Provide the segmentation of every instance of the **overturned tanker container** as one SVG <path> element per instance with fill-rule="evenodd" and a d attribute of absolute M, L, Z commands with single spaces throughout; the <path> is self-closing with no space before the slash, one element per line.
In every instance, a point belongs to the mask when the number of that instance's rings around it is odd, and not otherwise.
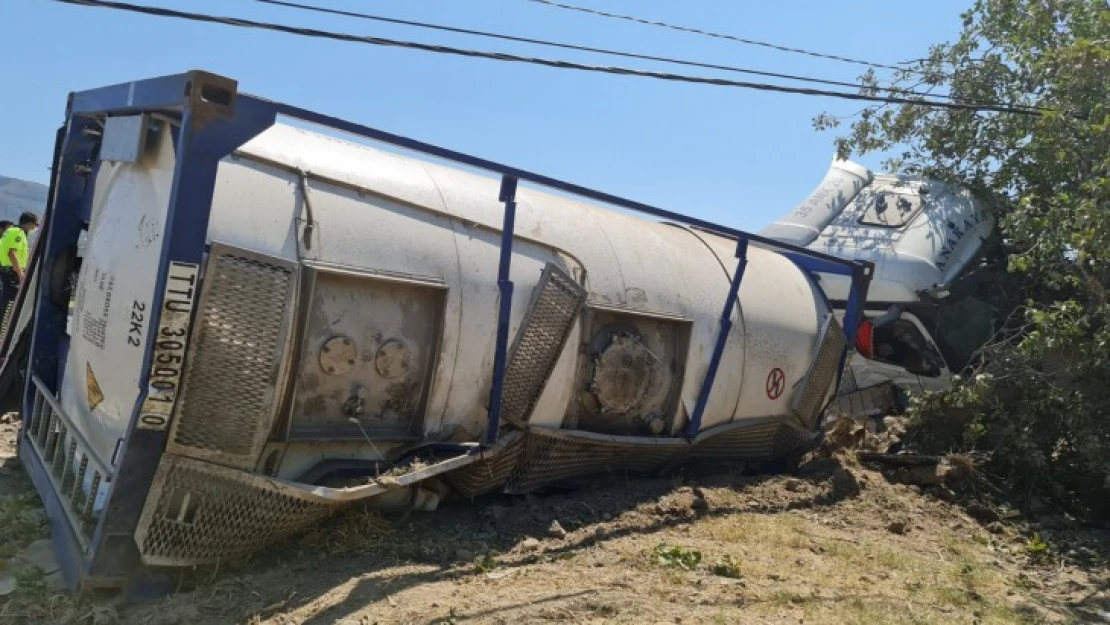
<path fill-rule="evenodd" d="M 50 512 L 59 553 L 73 585 L 125 585 L 137 593 L 167 581 L 176 567 L 216 562 L 255 551 L 356 503 L 432 508 L 445 496 L 525 492 L 572 477 L 608 472 L 651 472 L 698 459 L 766 461 L 791 457 L 815 443 L 823 409 L 834 397 L 858 310 L 838 322 L 813 274 L 842 274 L 852 279 L 851 302 L 864 302 L 871 264 L 843 260 L 238 92 L 234 81 L 200 71 L 72 94 L 58 144 L 51 204 L 36 261 L 35 287 L 5 344 L 6 376 L 24 376 L 20 452 Z M 386 144 L 379 150 L 277 122 L 279 117 L 298 119 Z"/>

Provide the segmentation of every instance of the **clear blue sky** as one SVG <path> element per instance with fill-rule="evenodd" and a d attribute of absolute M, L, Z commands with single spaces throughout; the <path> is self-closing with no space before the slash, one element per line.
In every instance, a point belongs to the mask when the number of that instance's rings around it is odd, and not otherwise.
<path fill-rule="evenodd" d="M 67 91 L 202 68 L 239 79 L 240 89 L 719 222 L 755 231 L 803 199 L 822 177 L 832 156 L 834 134 L 814 132 L 810 120 L 821 111 L 844 115 L 860 108 L 856 102 L 596 74 L 314 39 L 59 4 L 43 0 L 0 0 L 0 174 L 46 182 L 54 130 L 63 119 Z M 929 44 L 955 38 L 966 0 L 905 1 L 729 0 L 566 0 L 576 4 L 809 49 L 888 63 L 923 56 Z M 557 9 L 521 0 L 315 0 L 320 5 L 588 45 L 844 80 L 853 80 L 862 68 Z M 710 70 L 644 63 L 303 12 L 241 0 L 130 0 L 134 2 L 366 34 L 590 62 L 710 75 Z M 734 74 L 717 73 L 723 77 L 758 80 Z M 877 156 L 861 161 L 876 168 Z"/>

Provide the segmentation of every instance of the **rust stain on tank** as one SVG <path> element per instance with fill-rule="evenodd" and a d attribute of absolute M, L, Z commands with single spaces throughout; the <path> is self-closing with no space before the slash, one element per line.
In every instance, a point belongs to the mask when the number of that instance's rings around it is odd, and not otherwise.
<path fill-rule="evenodd" d="M 381 404 L 381 412 L 394 411 L 406 417 L 412 414 L 415 409 L 415 405 L 419 398 L 420 385 L 419 381 L 404 381 L 388 385 L 386 389 L 386 398 Z"/>

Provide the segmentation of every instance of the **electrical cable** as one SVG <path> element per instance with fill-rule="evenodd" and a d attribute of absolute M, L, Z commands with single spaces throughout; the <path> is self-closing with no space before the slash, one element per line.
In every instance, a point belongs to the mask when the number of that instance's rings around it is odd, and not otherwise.
<path fill-rule="evenodd" d="M 906 68 L 893 65 L 868 61 L 791 47 L 693 28 L 644 19 L 634 16 L 610 13 L 590 8 L 566 4 L 549 0 L 526 0 L 528 1 L 563 9 L 581 12 L 609 18 L 618 19 L 715 38 L 729 40 L 748 45 L 763 47 L 780 51 L 833 60 L 880 69 L 907 71 Z"/>
<path fill-rule="evenodd" d="M 259 3 L 314 12 L 441 31 L 585 52 L 709 69 L 803 82 L 853 88 L 863 88 L 866 86 L 853 82 L 831 80 L 738 67 L 614 50 L 511 35 L 408 20 L 345 10 L 322 7 L 284 0 L 249 0 Z M 929 94 L 907 89 L 875 86 L 873 90 L 911 96 L 957 99 L 947 94 Z"/>
<path fill-rule="evenodd" d="M 124 11 L 162 17 L 248 28 L 253 28 L 302 36 L 390 47 L 420 50 L 435 53 L 538 65 L 556 68 L 649 78 L 687 83 L 730 87 L 764 91 L 893 104 L 906 104 L 965 111 L 1010 113 L 1028 115 L 1040 115 L 1040 110 L 1004 104 L 951 102 L 926 99 L 874 95 L 797 87 L 650 71 L 616 66 L 598 66 L 559 60 L 461 48 L 298 27 L 238 18 L 187 12 L 107 0 L 47 0 L 59 3 Z"/>

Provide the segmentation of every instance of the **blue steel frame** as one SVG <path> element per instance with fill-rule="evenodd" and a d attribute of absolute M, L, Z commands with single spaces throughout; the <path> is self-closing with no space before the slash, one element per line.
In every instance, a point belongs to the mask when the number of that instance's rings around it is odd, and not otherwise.
<path fill-rule="evenodd" d="M 738 299 L 739 289 L 748 263 L 747 254 L 749 240 L 745 235 L 737 238 L 737 246 L 735 254 L 738 261 L 719 321 L 719 329 L 707 372 L 700 388 L 695 408 L 685 431 L 687 438 L 694 438 L 700 430 L 701 422 L 724 350 L 727 340 L 732 328 L 731 315 Z"/>
<path fill-rule="evenodd" d="M 488 446 L 495 443 L 499 437 L 502 392 L 506 365 L 511 303 L 514 285 L 510 278 L 511 258 L 514 236 L 516 205 L 517 178 L 506 175 L 502 177 L 499 200 L 505 204 L 500 250 L 498 278 L 499 302 L 495 350 L 494 371 L 489 402 L 487 429 L 484 441 Z"/>
<path fill-rule="evenodd" d="M 722 314 L 720 333 L 687 435 L 696 435 L 731 326 L 730 313 L 737 300 L 749 242 L 780 251 L 805 271 L 851 275 L 853 280 L 845 331 L 853 337 L 870 276 L 871 264 L 845 260 L 609 194 L 307 110 L 238 93 L 236 81 L 202 71 L 191 72 L 71 93 L 53 171 L 54 202 L 48 209 L 40 247 L 42 275 L 37 293 L 28 382 L 23 397 L 24 414 L 30 414 L 35 390 L 30 377 L 37 376 L 56 395 L 68 347 L 65 331 L 67 312 L 50 300 L 52 268 L 66 249 L 75 244 L 83 224 L 88 223 L 97 159 L 97 127 L 103 117 L 141 113 L 159 113 L 175 120 L 176 166 L 148 328 L 158 328 L 168 269 L 173 262 L 200 265 L 205 250 L 211 203 L 219 161 L 285 116 L 502 175 L 500 200 L 505 206 L 498 277 L 499 301 L 496 350 L 485 444 L 495 443 L 499 436 L 501 391 L 504 378 L 513 285 L 509 279 L 518 181 L 524 181 L 721 234 L 736 239 L 738 264 Z M 169 431 L 135 428 L 146 393 L 156 334 L 151 332 L 144 350 L 144 372 L 128 430 L 114 459 L 115 473 L 87 555 L 81 550 L 43 467 L 21 431 L 20 452 L 49 511 L 60 561 L 71 586 L 82 586 L 86 581 L 131 580 L 128 595 L 141 596 L 165 591 L 171 579 L 141 566 L 133 535 Z"/>

